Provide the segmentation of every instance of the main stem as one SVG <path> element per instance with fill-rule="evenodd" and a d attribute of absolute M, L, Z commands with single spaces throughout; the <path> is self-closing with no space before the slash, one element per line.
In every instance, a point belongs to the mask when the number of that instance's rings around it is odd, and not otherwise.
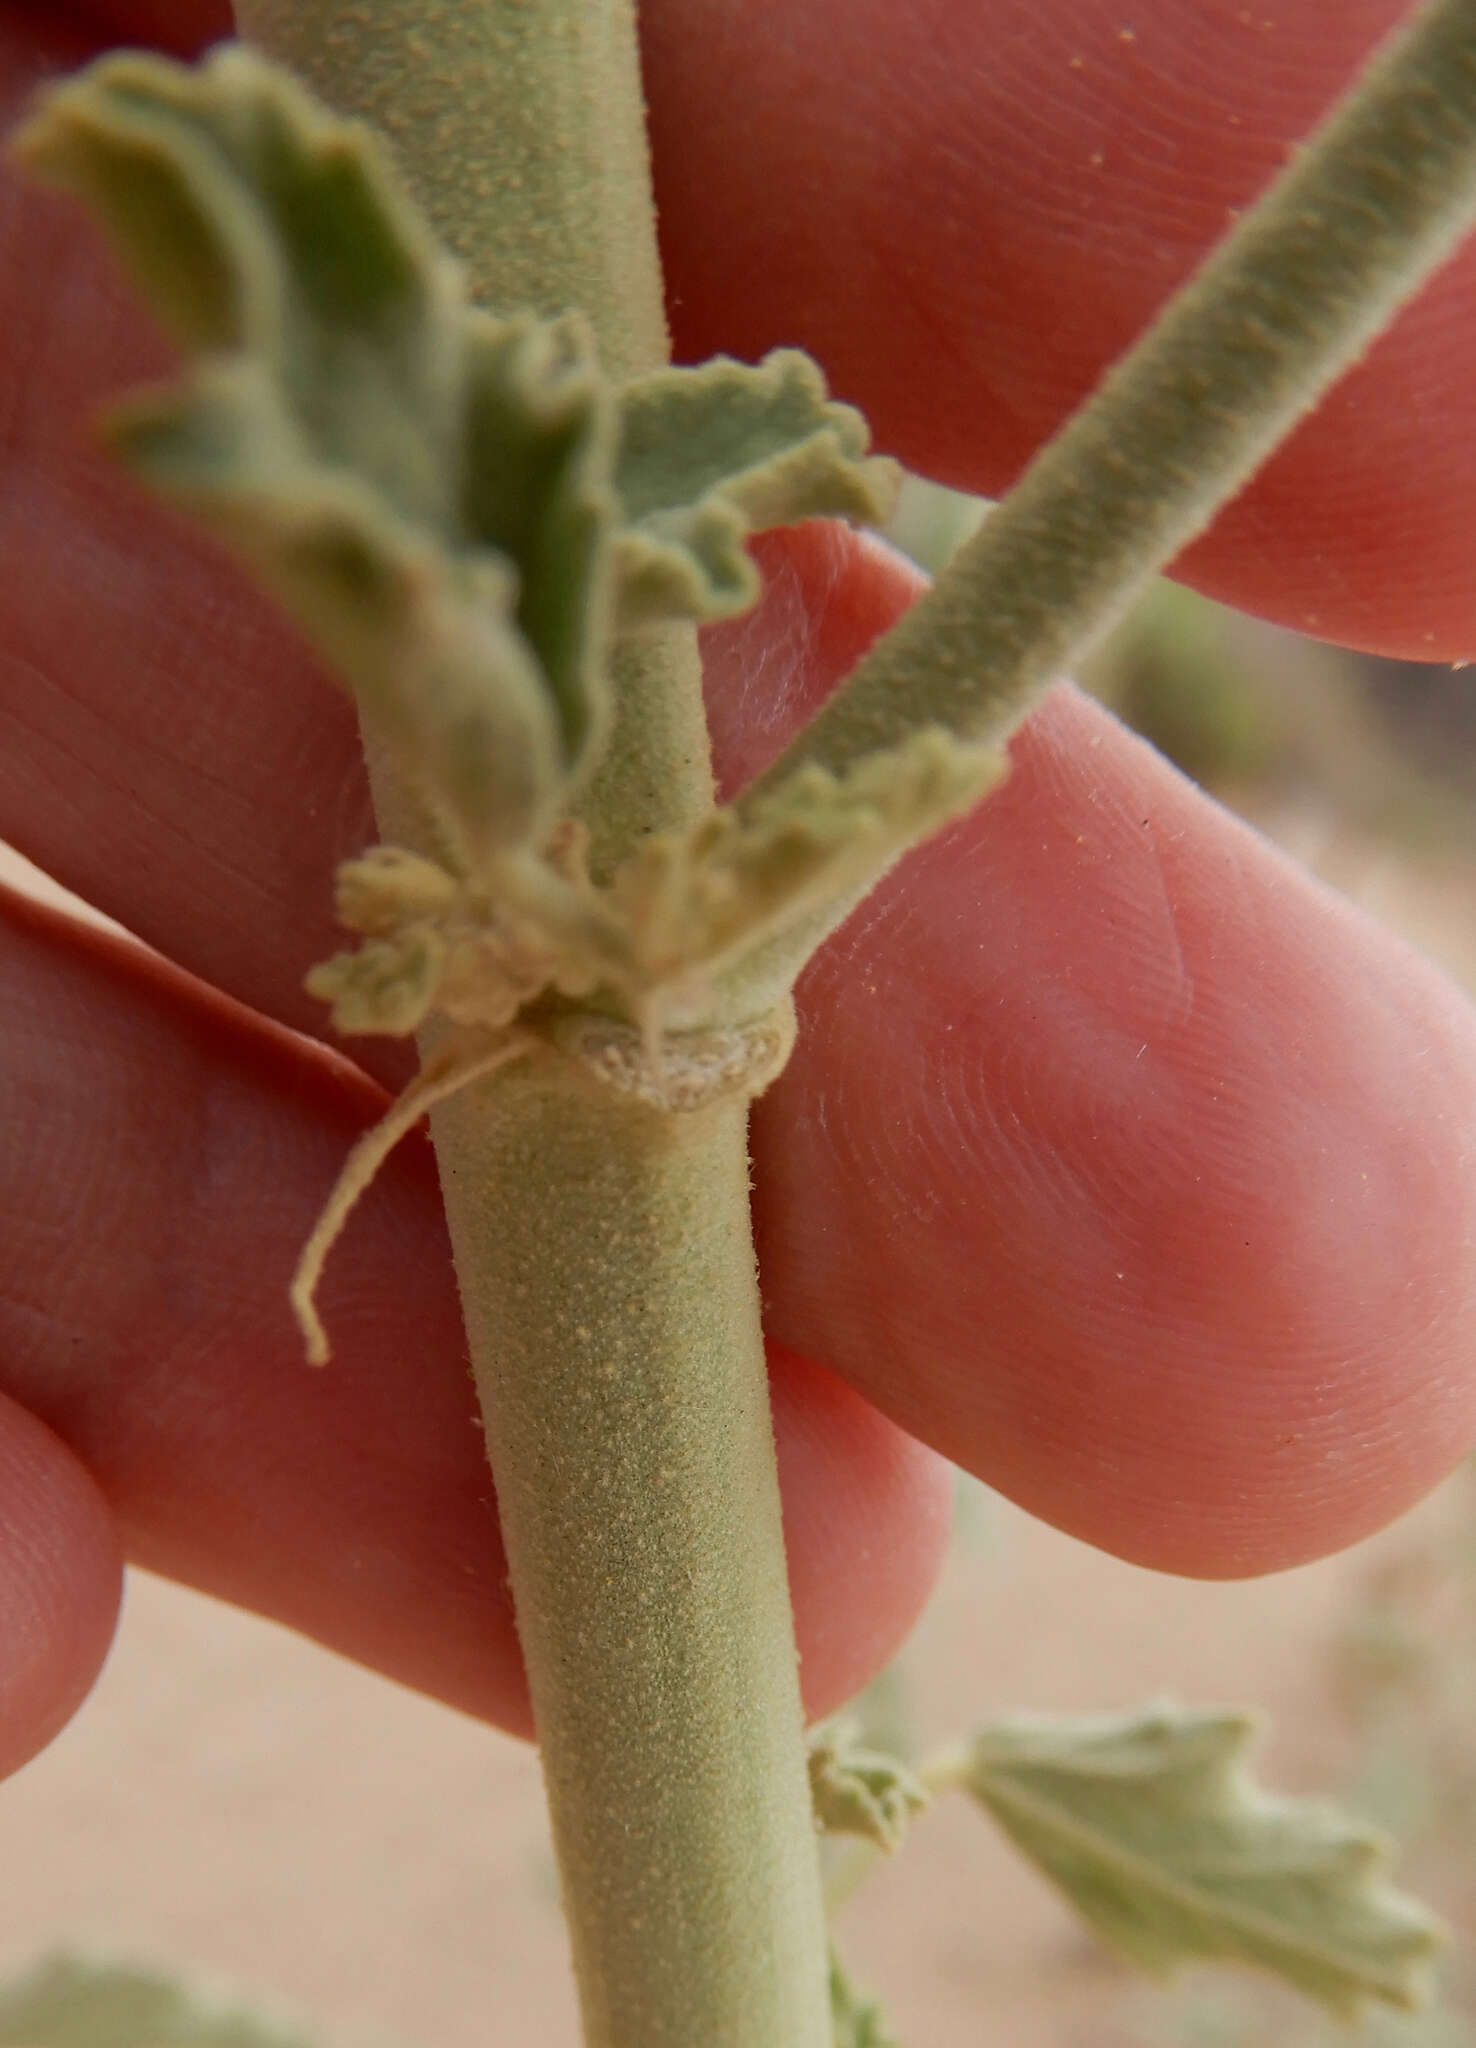
<path fill-rule="evenodd" d="M 587 2041 L 603 2048 L 829 2048 L 826 1952 L 748 1210 L 746 1114 L 736 1102 L 677 1119 L 603 1093 L 550 1063 L 510 1068 L 435 1112 L 435 1140 L 546 1778 Z M 237 0 L 241 30 L 341 110 L 369 118 L 389 137 L 415 193 L 470 268 L 479 297 L 499 311 L 583 309 L 614 372 L 649 368 L 666 357 L 632 0 Z M 710 775 L 693 637 L 674 633 L 619 657 L 615 739 L 585 807 L 597 866 L 607 866 L 644 831 L 684 819 L 709 801 Z M 382 824 L 413 844 L 412 814 L 383 762 L 370 760 Z"/>

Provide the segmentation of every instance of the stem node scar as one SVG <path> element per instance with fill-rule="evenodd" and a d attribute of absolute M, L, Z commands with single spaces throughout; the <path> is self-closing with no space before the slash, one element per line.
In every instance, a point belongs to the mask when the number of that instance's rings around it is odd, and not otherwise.
<path fill-rule="evenodd" d="M 662 1112 L 688 1114 L 733 1098 L 752 1098 L 762 1093 L 781 1072 L 793 1046 L 795 1031 L 794 1007 L 788 1002 L 761 1018 L 728 1028 L 649 1034 L 617 1020 L 587 1016 L 562 1019 L 552 1032 L 556 1045 L 614 1092 Z"/>

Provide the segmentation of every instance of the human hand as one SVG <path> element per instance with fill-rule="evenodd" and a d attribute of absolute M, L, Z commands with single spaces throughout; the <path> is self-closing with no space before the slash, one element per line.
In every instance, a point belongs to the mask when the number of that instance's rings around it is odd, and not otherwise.
<path fill-rule="evenodd" d="M 912 858 L 806 976 L 802 1046 L 755 1118 L 757 1211 L 803 1672 L 812 1709 L 834 1705 L 885 1660 L 927 1592 L 946 1535 L 948 1478 L 930 1443 L 1074 1533 L 1147 1563 L 1212 1575 L 1267 1569 L 1351 1540 L 1412 1501 L 1476 1434 L 1471 1013 L 1432 969 L 1293 873 L 1100 713 L 1063 691 L 1019 735 L 1013 780 L 979 813 Z M 12 1110 L 3 1174 L 8 1264 L 0 1320 L 0 1768 L 44 1743 L 90 1684 L 114 1622 L 119 1549 L 513 1727 L 527 1712 L 428 1146 L 403 1145 L 337 1253 L 326 1288 L 338 1362 L 322 1376 L 302 1370 L 284 1280 L 345 1149 L 408 1069 L 400 1048 L 356 1045 L 362 1072 L 327 1052 L 301 973 L 332 949 L 330 872 L 374 836 L 351 713 L 244 582 L 86 448 L 82 422 L 162 362 L 86 225 L 52 198 L 7 190 L 0 221 L 6 491 L 0 501 L 0 832 L 179 967 L 14 904 L 0 960 L 0 1061 Z M 1310 122 L 1397 7 L 1279 9 L 1274 47 L 1208 5 L 1138 8 L 1132 45 L 1103 6 L 1049 7 L 1014 37 L 983 11 L 644 1 L 657 175 L 680 353 L 808 344 L 904 459 L 979 489 L 998 485 Z M 1194 554 L 1215 593 L 1363 644 L 1448 658 L 1470 647 L 1471 412 L 1462 321 L 1476 265 L 1455 265 Z M 913 594 L 910 575 L 871 543 L 819 527 L 765 540 L 765 605 L 707 638 L 713 721 L 724 779 L 740 781 Z M 8 123 L 43 70 L 167 19 L 177 48 L 225 23 L 217 6 L 114 1 L 92 41 L 41 7 L 0 6 L 0 100 Z"/>

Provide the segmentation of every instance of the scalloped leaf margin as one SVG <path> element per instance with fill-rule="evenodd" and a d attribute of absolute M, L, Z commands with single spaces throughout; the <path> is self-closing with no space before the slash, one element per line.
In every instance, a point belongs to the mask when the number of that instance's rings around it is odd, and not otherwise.
<path fill-rule="evenodd" d="M 1236 1962 L 1269 1972 L 1345 2019 L 1357 2018 L 1370 1999 L 1412 2010 L 1428 1998 L 1430 1964 L 1442 1941 L 1439 1925 L 1422 1906 L 1384 1881 L 1391 1848 L 1382 1836 L 1322 1801 L 1274 1797 L 1252 1782 L 1244 1761 L 1257 1724 L 1250 1715 L 1160 1705 L 1122 1715 L 999 1722 L 974 1735 L 959 1780 L 1104 1940 L 1139 1966 L 1161 1975 L 1191 1961 Z"/>
<path fill-rule="evenodd" d="M 755 529 L 819 515 L 881 520 L 893 496 L 896 466 L 868 456 L 862 416 L 828 399 L 819 369 L 797 351 L 778 351 L 756 368 L 725 359 L 612 385 L 600 374 L 590 332 L 580 317 L 500 319 L 467 303 L 460 268 L 438 245 L 367 128 L 332 116 L 290 77 L 247 49 L 227 45 L 196 69 L 137 53 L 109 56 L 45 95 L 13 144 L 23 164 L 84 198 L 191 365 L 183 377 L 118 409 L 115 443 L 141 475 L 218 532 L 298 619 L 400 756 L 458 866 L 478 873 L 504 852 L 542 844 L 600 757 L 612 721 L 608 643 L 620 626 L 725 616 L 754 602 L 760 586 L 743 544 Z"/>

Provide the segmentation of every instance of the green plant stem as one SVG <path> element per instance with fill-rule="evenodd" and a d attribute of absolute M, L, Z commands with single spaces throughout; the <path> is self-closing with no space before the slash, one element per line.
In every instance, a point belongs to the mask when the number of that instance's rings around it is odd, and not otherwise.
<path fill-rule="evenodd" d="M 749 1222 L 745 1115 L 740 1102 L 673 1119 L 595 1089 L 564 1062 L 512 1066 L 435 1111 L 434 1133 L 546 1777 L 587 2040 L 596 2048 L 819 2048 L 829 2041 L 826 1949 Z M 582 308 L 616 372 L 653 367 L 665 348 L 630 0 L 240 0 L 241 29 L 341 110 L 374 120 L 390 137 L 408 181 L 496 310 Z M 709 801 L 710 777 L 693 636 L 651 636 L 618 661 L 615 742 L 584 807 L 604 867 L 643 830 L 684 820 Z M 370 761 L 386 835 L 413 844 L 409 808 L 382 761 Z"/>
<path fill-rule="evenodd" d="M 1476 211 L 1476 0 L 1434 0 L 1388 46 L 1277 181 L 1046 448 L 916 606 L 870 651 L 837 694 L 756 786 L 769 789 L 805 761 L 838 769 L 933 722 L 975 739 L 1003 739 L 1062 670 L 1113 622 L 1144 583 L 1196 536 L 1469 228 Z"/>
<path fill-rule="evenodd" d="M 669 354 L 653 216 L 632 0 L 252 0 L 241 0 L 234 10 L 242 35 L 290 68 L 326 102 L 370 122 L 389 142 L 439 236 L 465 263 L 473 297 L 500 313 L 528 309 L 550 317 L 578 308 L 596 325 L 605 367 L 619 376 L 660 364 Z"/>
<path fill-rule="evenodd" d="M 514 1071 L 474 1118 L 438 1117 L 437 1144 L 449 1204 L 479 1220 L 456 1249 L 473 1355 L 498 1360 L 479 1383 L 553 1810 L 589 2041 L 604 2044 L 820 2044 L 827 2036 L 814 1975 L 824 1938 L 795 1676 L 767 1397 L 751 1256 L 733 1257 L 748 1231 L 744 1108 L 734 1104 L 681 1119 L 571 1094 L 552 1062 Z"/>

